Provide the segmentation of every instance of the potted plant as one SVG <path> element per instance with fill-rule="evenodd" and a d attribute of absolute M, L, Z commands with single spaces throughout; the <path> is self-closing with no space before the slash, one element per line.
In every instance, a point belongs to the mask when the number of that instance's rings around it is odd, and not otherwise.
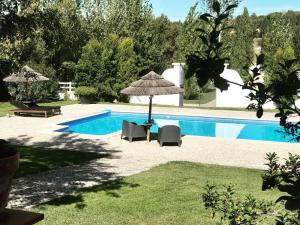
<path fill-rule="evenodd" d="M 97 89 L 93 87 L 85 86 L 81 86 L 76 88 L 75 89 L 75 96 L 76 94 L 79 98 L 81 104 L 90 104 L 94 102 L 96 94 L 97 94 Z"/>
<path fill-rule="evenodd" d="M 18 168 L 18 164 L 19 154 L 16 149 L 15 149 L 8 145 L 6 141 L 0 139 L 0 218 L 1 220 L 2 214 L 7 204 L 10 190 L 13 176 L 16 171 Z"/>

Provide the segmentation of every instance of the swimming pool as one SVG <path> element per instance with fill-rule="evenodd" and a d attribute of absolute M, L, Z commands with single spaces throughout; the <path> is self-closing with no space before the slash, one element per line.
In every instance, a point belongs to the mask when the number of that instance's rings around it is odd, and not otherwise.
<path fill-rule="evenodd" d="M 220 118 L 215 118 L 195 116 L 183 116 L 171 115 L 153 114 L 152 117 L 155 121 L 163 121 L 166 123 L 170 122 L 172 124 L 177 123 L 180 127 L 183 135 L 203 136 L 242 139 L 243 139 L 283 142 L 293 142 L 291 136 L 285 136 L 283 128 L 279 126 L 278 122 L 273 121 L 251 120 L 238 119 Z M 147 119 L 147 114 L 141 113 L 117 112 L 107 111 L 100 114 L 60 124 L 67 127 L 57 130 L 60 132 L 85 134 L 100 135 L 106 135 L 122 130 L 122 121 L 125 120 L 139 124 L 143 124 Z M 151 132 L 158 132 L 158 125 L 156 124 L 151 127 Z"/>

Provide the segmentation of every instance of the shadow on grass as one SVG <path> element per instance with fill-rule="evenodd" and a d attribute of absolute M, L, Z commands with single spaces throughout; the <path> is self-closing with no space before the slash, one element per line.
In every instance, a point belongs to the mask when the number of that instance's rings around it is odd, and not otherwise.
<path fill-rule="evenodd" d="M 84 138 L 73 134 L 59 134 L 53 138 L 48 142 L 32 142 L 33 137 L 25 136 L 21 136 L 15 139 L 7 140 L 11 143 L 19 146 L 34 145 L 34 148 L 26 147 L 19 147 L 21 151 L 20 169 L 17 175 L 19 178 L 14 180 L 9 203 L 9 207 L 21 208 L 33 206 L 62 196 L 69 195 L 78 189 L 90 187 L 114 180 L 119 178 L 116 169 L 109 164 L 109 159 L 113 159 L 118 158 L 118 150 L 108 147 L 104 140 Z M 39 173 L 25 176 L 24 175 L 37 172 L 37 169 Z M 66 150 L 58 150 L 59 147 Z M 49 169 L 53 171 L 45 171 Z"/>
<path fill-rule="evenodd" d="M 123 180 L 123 178 L 118 178 L 116 179 L 111 181 L 103 182 L 103 184 L 95 186 L 88 188 L 83 188 L 79 190 L 74 193 L 46 202 L 39 205 L 39 208 L 43 209 L 46 207 L 44 206 L 52 205 L 57 206 L 75 204 L 75 208 L 79 209 L 83 209 L 86 205 L 84 201 L 84 193 L 98 192 L 103 191 L 109 196 L 114 198 L 118 198 L 121 197 L 118 191 L 122 188 L 126 187 L 133 188 L 139 187 L 140 185 L 136 183 L 129 183 Z"/>
<path fill-rule="evenodd" d="M 63 150 L 51 149 L 52 150 L 41 148 L 36 148 L 20 146 L 13 146 L 20 152 L 19 169 L 14 177 L 17 178 L 31 174 L 37 173 L 39 172 L 57 169 L 61 167 L 82 164 L 89 162 L 89 161 L 101 158 L 109 158 L 111 154 L 103 153 L 87 152 L 83 152 L 67 150 Z"/>

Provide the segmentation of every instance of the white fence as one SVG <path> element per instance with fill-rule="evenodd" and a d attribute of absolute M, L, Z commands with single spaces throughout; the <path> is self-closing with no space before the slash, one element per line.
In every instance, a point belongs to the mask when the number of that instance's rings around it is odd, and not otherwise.
<path fill-rule="evenodd" d="M 75 100 L 77 99 L 74 93 L 75 85 L 75 83 L 71 82 L 59 82 L 60 87 L 59 94 L 60 99 L 64 99 L 67 98 L 71 100 Z"/>

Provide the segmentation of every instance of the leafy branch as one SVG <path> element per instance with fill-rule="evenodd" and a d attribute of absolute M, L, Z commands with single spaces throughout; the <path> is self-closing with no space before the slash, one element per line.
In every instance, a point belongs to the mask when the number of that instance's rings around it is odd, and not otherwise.
<path fill-rule="evenodd" d="M 279 112 L 275 116 L 280 118 L 280 125 L 284 127 L 286 135 L 291 135 L 296 141 L 300 141 L 300 122 L 289 121 L 289 119 L 295 116 L 300 116 L 300 108 L 295 104 L 300 95 L 300 82 L 298 62 L 296 59 L 282 61 L 275 72 L 276 78 L 272 79 L 267 86 L 260 81 L 266 67 L 264 54 L 256 56 L 256 62 L 253 68 L 244 67 L 249 75 L 248 80 L 244 85 L 222 78 L 221 74 L 224 70 L 224 64 L 228 58 L 224 58 L 222 54 L 224 50 L 223 44 L 220 40 L 221 31 L 233 29 L 229 21 L 231 11 L 237 7 L 237 4 L 230 5 L 222 11 L 219 1 L 215 1 L 212 6 L 214 13 L 205 13 L 199 16 L 199 20 L 203 21 L 206 26 L 197 29 L 199 36 L 206 48 L 205 53 L 194 52 L 196 53 L 187 56 L 188 71 L 187 72 L 188 76 L 196 76 L 198 85 L 202 87 L 210 81 L 218 88 L 222 91 L 227 90 L 230 84 L 238 85 L 243 89 L 250 90 L 249 99 L 253 102 L 247 108 L 256 110 L 256 114 L 258 118 L 262 118 L 264 111 L 263 106 L 269 102 L 273 102 L 276 106 Z"/>

